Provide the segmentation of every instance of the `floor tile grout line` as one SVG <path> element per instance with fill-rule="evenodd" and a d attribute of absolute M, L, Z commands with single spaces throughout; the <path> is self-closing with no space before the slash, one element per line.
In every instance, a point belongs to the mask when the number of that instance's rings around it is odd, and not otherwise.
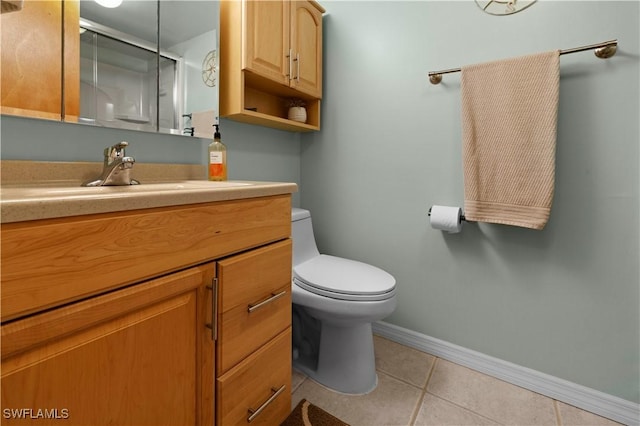
<path fill-rule="evenodd" d="M 424 386 L 424 390 L 426 391 L 430 381 L 435 371 L 436 367 L 437 364 L 440 358 L 433 356 L 434 359 L 431 367 L 429 372 L 427 376 L 427 379 Z"/>
<path fill-rule="evenodd" d="M 298 385 L 294 389 L 292 385 L 291 394 L 293 395 L 302 385 L 308 378 L 309 377 L 301 373 L 300 374 L 303 378 Z M 294 370 L 292 369 L 292 371 L 296 371 Z"/>
<path fill-rule="evenodd" d="M 376 368 L 376 372 L 379 373 L 385 374 L 385 375 L 397 380 L 416 389 L 420 390 L 424 389 L 421 386 L 414 383 L 412 383 L 407 380 L 397 376 L 387 371 L 380 369 Z"/>
<path fill-rule="evenodd" d="M 469 408 L 447 399 L 442 396 L 432 393 L 428 391 L 425 391 L 425 395 L 428 394 L 436 398 L 446 402 L 459 408 L 470 413 L 487 420 L 498 425 L 503 425 L 505 424 L 493 418 L 483 414 L 477 412 Z"/>
<path fill-rule="evenodd" d="M 412 387 L 419 391 L 420 393 L 412 410 L 411 411 L 408 426 L 414 425 L 423 402 L 424 396 L 426 393 L 426 389 L 417 386 L 387 373 L 380 371 L 384 374 L 388 375 L 388 376 L 398 380 L 403 383 Z"/>
<path fill-rule="evenodd" d="M 419 386 L 413 383 L 408 382 L 408 381 L 393 374 L 384 370 L 376 368 L 376 374 L 380 373 L 393 379 L 418 390 L 422 390 L 423 389 Z"/>
<path fill-rule="evenodd" d="M 433 363 L 429 369 L 427 376 L 426 382 L 422 385 L 415 384 L 404 378 L 398 376 L 392 373 L 381 368 L 376 364 L 375 370 L 402 382 L 403 383 L 411 386 L 420 390 L 425 389 L 427 385 L 432 373 L 435 366 L 435 363 L 438 358 L 436 356 L 422 352 L 404 345 L 398 343 L 398 345 L 410 350 L 428 355 L 428 356 L 433 358 Z M 396 343 L 383 337 L 382 337 L 381 338 L 393 343 Z"/>
<path fill-rule="evenodd" d="M 469 412 L 475 415 L 488 420 L 492 422 L 501 425 L 503 424 L 499 421 L 487 416 L 469 408 L 461 405 L 442 396 L 428 391 L 428 386 L 431 379 L 435 371 L 438 361 L 443 359 L 434 356 L 435 359 L 427 380 L 424 390 L 423 399 L 425 394 L 428 394 L 432 396 L 455 406 L 461 409 Z"/>
<path fill-rule="evenodd" d="M 410 420 L 409 425 L 414 426 L 421 408 L 424 403 L 424 398 L 427 391 L 427 387 L 436 365 L 437 359 L 435 356 L 429 370 L 425 383 L 421 389 L 421 393 L 416 405 L 413 410 Z"/>
<path fill-rule="evenodd" d="M 562 422 L 559 408 L 558 403 L 558 401 L 554 399 L 553 402 L 554 409 L 556 417 L 556 420 L 557 426 L 562 426 Z"/>
<path fill-rule="evenodd" d="M 421 389 L 420 397 L 419 398 L 414 408 L 413 409 L 410 419 L 409 424 L 411 426 L 415 425 L 415 420 L 416 422 L 419 413 L 424 401 L 424 397 L 427 392 L 426 389 Z"/>

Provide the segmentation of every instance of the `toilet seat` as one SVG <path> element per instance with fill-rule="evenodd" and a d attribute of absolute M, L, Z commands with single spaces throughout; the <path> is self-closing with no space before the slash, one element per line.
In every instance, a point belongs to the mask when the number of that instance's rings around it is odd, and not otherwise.
<path fill-rule="evenodd" d="M 395 295 L 395 278 L 381 269 L 365 263 L 328 255 L 319 255 L 293 268 L 293 282 L 300 287 L 315 294 L 340 300 L 357 301 L 378 301 L 388 299 Z"/>

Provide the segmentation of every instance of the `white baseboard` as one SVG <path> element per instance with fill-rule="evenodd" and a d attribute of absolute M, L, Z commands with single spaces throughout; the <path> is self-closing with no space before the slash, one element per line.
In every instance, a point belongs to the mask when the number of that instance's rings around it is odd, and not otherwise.
<path fill-rule="evenodd" d="M 624 424 L 636 426 L 640 425 L 640 405 L 581 385 L 496 358 L 391 324 L 380 321 L 373 324 L 373 332 L 380 336 L 480 372 L 582 409 Z"/>

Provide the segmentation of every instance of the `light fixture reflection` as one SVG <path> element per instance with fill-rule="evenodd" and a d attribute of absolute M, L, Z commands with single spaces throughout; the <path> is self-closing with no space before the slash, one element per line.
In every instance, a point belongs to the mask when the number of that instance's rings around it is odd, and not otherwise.
<path fill-rule="evenodd" d="M 95 0 L 98 4 L 104 7 L 109 8 L 115 8 L 121 5 L 123 0 Z"/>

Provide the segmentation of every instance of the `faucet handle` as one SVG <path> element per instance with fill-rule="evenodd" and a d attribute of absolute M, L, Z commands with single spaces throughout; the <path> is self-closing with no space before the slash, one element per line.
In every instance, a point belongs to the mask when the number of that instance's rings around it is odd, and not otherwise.
<path fill-rule="evenodd" d="M 104 153 L 104 164 L 107 165 L 111 164 L 116 158 L 123 158 L 125 155 L 125 149 L 128 145 L 129 142 L 123 141 L 119 143 L 109 147 L 105 148 Z"/>

